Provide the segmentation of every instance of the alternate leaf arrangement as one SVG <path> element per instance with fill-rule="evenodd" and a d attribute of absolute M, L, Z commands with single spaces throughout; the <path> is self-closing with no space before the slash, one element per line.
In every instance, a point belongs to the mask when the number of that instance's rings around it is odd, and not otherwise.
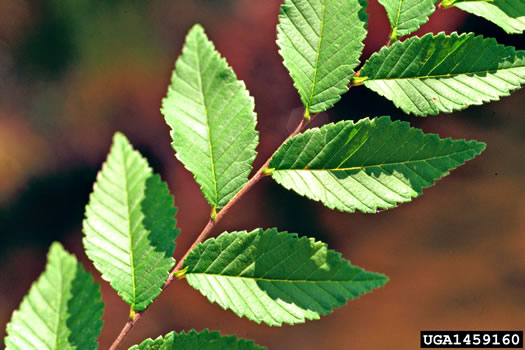
<path fill-rule="evenodd" d="M 264 176 L 270 176 L 282 186 L 339 211 L 372 213 L 397 206 L 422 194 L 422 190 L 483 151 L 484 142 L 442 139 L 385 116 L 352 122 L 346 121 L 305 130 L 311 119 L 332 107 L 351 86 L 363 85 L 390 100 L 405 113 L 420 116 L 448 113 L 501 98 L 525 83 L 525 53 L 473 34 L 430 34 L 398 41 L 419 28 L 436 9 L 454 6 L 490 20 L 510 33 L 522 33 L 525 28 L 525 0 L 464 1 L 404 0 L 381 0 L 391 24 L 390 41 L 357 69 L 367 31 L 366 0 L 285 0 L 280 12 L 276 42 L 305 109 L 303 120 L 263 166 L 249 179 L 258 143 L 253 99 L 198 24 L 190 30 L 161 110 L 170 129 L 176 157 L 192 172 L 212 210 L 210 221 L 177 265 L 173 257 L 177 235 L 174 201 L 166 185 L 123 135 L 116 132 L 108 158 L 98 176 L 85 213 L 83 243 L 88 258 L 130 307 L 129 319 L 110 349 L 116 349 L 152 302 L 176 279 L 184 279 L 212 302 L 254 322 L 272 326 L 291 325 L 315 319 L 386 283 L 388 277 L 356 267 L 323 243 L 273 228 L 224 233 L 215 238 L 207 238 L 216 224 L 245 193 Z M 7 349 L 96 349 L 102 323 L 103 304 L 98 284 L 59 243 L 51 245 L 46 269 L 11 317 L 5 340 Z M 191 330 L 146 340 L 130 349 L 262 349 L 253 342 L 213 332 Z"/>

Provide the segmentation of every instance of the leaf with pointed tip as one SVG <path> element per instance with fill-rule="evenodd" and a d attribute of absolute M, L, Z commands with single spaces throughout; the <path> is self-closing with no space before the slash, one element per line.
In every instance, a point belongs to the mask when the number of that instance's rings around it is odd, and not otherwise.
<path fill-rule="evenodd" d="M 182 332 L 178 333 L 172 332 L 168 333 L 165 337 L 159 337 L 155 340 L 147 339 L 140 344 L 132 346 L 129 350 L 216 350 L 262 350 L 267 348 L 256 345 L 253 341 L 240 338 L 233 336 L 222 336 L 219 332 L 206 330 L 199 332 L 191 329 L 188 333 Z"/>
<path fill-rule="evenodd" d="M 24 298 L 19 309 L 13 313 L 12 318 L 7 327 L 7 335 L 5 342 L 6 350 L 42 350 L 46 349 L 61 350 L 82 350 L 97 349 L 98 345 L 96 341 L 101 332 L 103 307 L 99 285 L 93 281 L 93 277 L 79 264 L 74 256 L 66 252 L 59 243 L 55 242 L 50 247 L 46 269 L 39 278 L 31 287 L 29 292 Z"/>
<path fill-rule="evenodd" d="M 347 92 L 350 79 L 354 74 L 354 69 L 359 63 L 359 58 L 363 49 L 363 41 L 367 33 L 366 28 L 367 18 L 366 11 L 366 1 L 360 0 L 285 0 L 280 11 L 277 43 L 280 48 L 280 53 L 284 60 L 284 64 L 289 71 L 303 103 L 306 109 L 305 116 L 327 110 L 340 100 L 342 94 Z"/>
<path fill-rule="evenodd" d="M 390 100 L 407 114 L 411 113 L 418 116 L 434 115 L 443 112 L 449 113 L 455 110 L 462 110 L 471 105 L 479 105 L 485 102 L 497 100 L 502 96 L 508 96 L 510 92 L 519 88 L 525 81 L 525 51 L 515 51 L 514 47 L 499 45 L 494 39 L 475 36 L 471 33 L 459 35 L 455 33 L 449 36 L 441 33 L 435 36 L 428 34 L 420 38 L 414 37 L 381 49 L 378 53 L 373 54 L 361 69 L 361 77 L 367 77 L 364 85 Z"/>
<path fill-rule="evenodd" d="M 172 145 L 176 152 L 176 156 L 193 175 L 207 201 L 214 209 L 219 210 L 226 205 L 229 201 L 247 182 L 256 153 L 255 149 L 258 143 L 258 133 L 255 129 L 256 121 L 253 98 L 249 95 L 243 82 L 238 80 L 233 71 L 215 49 L 213 43 L 209 41 L 200 25 L 195 25 L 187 36 L 182 55 L 177 61 L 167 96 L 163 101 L 162 113 L 171 129 Z"/>
<path fill-rule="evenodd" d="M 320 201 L 329 208 L 347 212 L 361 211 L 367 213 L 373 213 L 380 209 L 388 209 L 422 194 L 423 188 L 433 185 L 436 180 L 448 175 L 450 171 L 482 152 L 486 144 L 473 141 L 441 139 L 435 134 L 425 134 L 419 129 L 411 128 L 407 122 L 391 121 L 389 117 L 379 117 L 371 120 L 367 118 L 355 123 L 351 121 L 344 121 L 309 130 L 290 139 L 279 149 L 270 161 L 273 179 L 281 185 L 313 200 Z"/>
<path fill-rule="evenodd" d="M 410 34 L 419 29 L 420 26 L 428 21 L 431 14 L 435 11 L 434 0 L 379 0 L 379 2 L 385 9 L 391 25 L 391 38 L 394 40 L 400 37 Z"/>
<path fill-rule="evenodd" d="M 524 32 L 525 28 L 525 0 L 500 0 L 482 1 L 479 0 L 475 1 L 456 1 L 452 4 L 462 10 L 484 18 L 494 23 L 510 34 L 520 34 Z"/>
<path fill-rule="evenodd" d="M 165 183 L 161 181 L 159 175 L 154 175 L 146 160 L 138 152 L 134 150 L 124 135 L 116 133 L 107 160 L 98 176 L 86 210 L 86 217 L 83 223 L 83 230 L 85 234 L 83 241 L 87 256 L 93 261 L 95 266 L 102 274 L 102 278 L 110 283 L 124 301 L 131 305 L 131 310 L 141 311 L 148 307 L 159 294 L 174 264 L 173 254 L 177 235 L 175 215 L 176 209 L 173 205 L 173 199 Z"/>
<path fill-rule="evenodd" d="M 290 234 L 271 229 L 265 231 L 258 229 L 249 233 L 243 232 L 224 233 L 214 239 L 210 239 L 194 248 L 183 263 L 188 268 L 186 275 L 187 282 L 213 302 L 217 302 L 223 309 L 230 309 L 240 317 L 245 317 L 258 323 L 263 322 L 272 326 L 279 326 L 283 323 L 291 324 L 302 323 L 329 313 L 346 302 L 385 284 L 388 280 L 386 276 L 366 271 L 358 267 L 353 266 L 338 253 L 327 248 L 326 244 L 304 237 L 298 238 L 296 234 Z"/>

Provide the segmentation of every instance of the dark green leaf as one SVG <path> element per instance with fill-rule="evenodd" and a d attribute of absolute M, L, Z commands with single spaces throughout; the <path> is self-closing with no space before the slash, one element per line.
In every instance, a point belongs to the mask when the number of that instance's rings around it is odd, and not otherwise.
<path fill-rule="evenodd" d="M 266 348 L 255 345 L 253 341 L 243 339 L 239 339 L 235 336 L 221 336 L 219 332 L 205 330 L 198 333 L 194 330 L 191 330 L 187 333 L 183 332 L 179 333 L 172 332 L 163 337 L 158 337 L 156 340 L 148 339 L 144 341 L 139 345 L 132 346 L 129 350 L 222 350 L 262 350 Z"/>

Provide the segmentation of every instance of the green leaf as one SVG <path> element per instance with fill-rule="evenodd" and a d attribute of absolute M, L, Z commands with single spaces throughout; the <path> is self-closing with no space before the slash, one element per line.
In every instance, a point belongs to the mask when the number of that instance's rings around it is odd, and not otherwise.
<path fill-rule="evenodd" d="M 367 118 L 355 123 L 351 121 L 344 121 L 309 130 L 292 138 L 281 147 L 271 159 L 270 166 L 273 170 L 272 178 L 281 185 L 313 200 L 320 201 L 329 208 L 347 212 L 361 211 L 367 213 L 373 213 L 380 209 L 388 209 L 422 194 L 422 188 L 433 185 L 436 180 L 449 174 L 450 170 L 462 165 L 465 161 L 473 158 L 484 150 L 486 144 L 473 141 L 441 139 L 435 134 L 425 134 L 419 129 L 411 128 L 407 122 L 391 121 L 389 117 L 382 117 L 370 120 Z"/>
<path fill-rule="evenodd" d="M 435 11 L 434 0 L 379 0 L 379 3 L 385 8 L 389 20 L 391 24 L 391 39 L 395 40 L 400 37 L 410 34 L 420 28 L 420 26 L 428 21 L 430 15 Z"/>
<path fill-rule="evenodd" d="M 173 253 L 175 248 L 174 241 L 179 231 L 175 229 L 176 221 L 174 217 L 176 210 L 173 205 L 173 199 L 165 183 L 161 181 L 159 175 L 154 175 L 146 160 L 132 147 L 124 135 L 116 132 L 109 156 L 98 176 L 86 210 L 86 218 L 83 223 L 84 237 L 83 241 L 87 255 L 102 274 L 102 278 L 109 282 L 122 298 L 131 306 L 131 310 L 145 310 L 160 293 L 162 286 L 168 277 L 169 271 L 174 265 Z"/>
<path fill-rule="evenodd" d="M 260 350 L 267 349 L 254 344 L 252 340 L 239 339 L 235 336 L 223 336 L 218 332 L 205 330 L 198 333 L 194 330 L 191 330 L 187 333 L 183 332 L 179 333 L 171 332 L 164 337 L 159 337 L 155 340 L 147 339 L 140 344 L 132 346 L 129 350 L 222 350 Z"/>
<path fill-rule="evenodd" d="M 326 244 L 304 237 L 298 238 L 296 234 L 290 234 L 272 229 L 264 231 L 259 229 L 249 233 L 245 232 L 222 233 L 218 238 L 208 240 L 194 248 L 183 263 L 188 269 L 186 276 L 188 283 L 203 294 L 212 302 L 217 302 L 223 309 L 230 309 L 240 317 L 245 317 L 258 323 L 263 322 L 272 326 L 279 326 L 283 323 L 291 324 L 302 323 L 306 320 L 317 319 L 322 315 L 330 313 L 350 300 L 385 284 L 388 279 L 384 275 L 368 272 L 358 267 L 353 266 L 338 253 L 327 248 Z"/>
<path fill-rule="evenodd" d="M 280 53 L 284 60 L 284 64 L 289 71 L 303 103 L 306 109 L 305 116 L 325 111 L 334 105 L 348 89 L 350 78 L 355 74 L 354 69 L 359 63 L 359 58 L 364 46 L 362 42 L 366 35 L 366 1 L 360 0 L 285 0 L 280 11 L 277 42 L 280 48 Z"/>
<path fill-rule="evenodd" d="M 502 0 L 478 1 L 457 1 L 453 3 L 453 5 L 465 11 L 475 15 L 480 16 L 494 23 L 510 34 L 521 34 L 525 29 L 525 0 Z"/>
<path fill-rule="evenodd" d="M 381 49 L 378 53 L 373 54 L 361 70 L 361 76 L 368 78 L 364 85 L 392 101 L 407 114 L 412 113 L 418 116 L 434 115 L 443 112 L 449 113 L 455 110 L 462 110 L 471 105 L 476 105 L 495 100 L 499 100 L 500 96 L 507 96 L 512 91 L 519 88 L 525 81 L 525 51 L 515 51 L 514 47 L 499 45 L 494 39 L 475 36 L 471 33 L 459 35 L 454 33 L 450 36 L 441 33 L 435 36 L 428 34 L 420 38 L 414 37 Z"/>
<path fill-rule="evenodd" d="M 100 333 L 102 325 L 103 304 L 99 286 L 93 279 L 90 273 L 86 272 L 73 255 L 67 253 L 59 243 L 55 242 L 51 246 L 45 271 L 31 287 L 29 292 L 23 299 L 19 309 L 13 313 L 12 318 L 7 327 L 7 336 L 5 340 L 6 349 L 11 350 L 33 349 L 38 350 L 49 349 L 64 350 L 75 349 L 82 350 L 97 349 L 98 345 L 96 341 Z"/>
<path fill-rule="evenodd" d="M 182 55 L 177 61 L 167 96 L 163 101 L 162 112 L 167 123 L 172 129 L 171 134 L 177 157 L 194 176 L 209 204 L 215 209 L 220 210 L 247 182 L 256 153 L 255 149 L 258 143 L 258 133 L 255 129 L 256 121 L 253 98 L 249 95 L 243 82 L 238 80 L 233 71 L 215 49 L 212 42 L 208 40 L 201 26 L 195 25 L 187 36 Z"/>

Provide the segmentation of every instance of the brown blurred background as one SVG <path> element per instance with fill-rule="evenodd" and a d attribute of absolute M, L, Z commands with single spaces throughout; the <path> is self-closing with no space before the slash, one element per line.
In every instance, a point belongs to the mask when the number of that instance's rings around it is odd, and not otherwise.
<path fill-rule="evenodd" d="M 44 268 L 46 252 L 51 241 L 60 240 L 101 281 L 82 249 L 81 222 L 95 176 L 108 151 L 112 134 L 117 130 L 124 132 L 169 184 L 178 206 L 178 227 L 182 230 L 175 255 L 179 258 L 208 220 L 209 209 L 190 173 L 173 157 L 168 130 L 158 109 L 168 86 L 173 63 L 180 53 L 185 34 L 194 22 L 200 22 L 255 98 L 261 142 L 256 167 L 264 161 L 296 125 L 302 113 L 300 101 L 276 48 L 275 31 L 280 0 L 164 0 L 150 1 L 112 0 L 0 0 L 0 316 L 1 332 L 32 283 Z M 274 227 L 324 240 L 357 265 L 386 274 L 392 279 L 386 286 L 318 320 L 292 327 L 272 328 L 252 323 L 218 307 L 181 281 L 173 284 L 153 305 L 127 339 L 125 346 L 172 331 L 207 328 L 252 339 L 272 349 L 418 349 L 420 330 L 447 329 L 524 329 L 525 317 L 525 89 L 501 101 L 449 115 L 425 118 L 406 117 L 388 101 L 362 87 L 353 88 L 333 110 L 318 117 L 316 123 L 383 115 L 406 120 L 426 131 L 456 138 L 473 138 L 489 143 L 485 153 L 454 172 L 411 203 L 375 215 L 347 214 L 334 211 L 287 191 L 266 178 L 248 194 L 216 231 Z M 452 9 L 438 11 L 419 32 L 472 31 L 524 49 L 523 35 L 509 36 L 488 22 Z M 107 348 L 124 324 L 129 310 L 107 283 L 102 281 L 103 298 L 106 304 L 100 349 Z M 375 1 L 369 3 L 370 22 L 365 57 L 385 43 L 389 30 L 385 12 Z"/>

